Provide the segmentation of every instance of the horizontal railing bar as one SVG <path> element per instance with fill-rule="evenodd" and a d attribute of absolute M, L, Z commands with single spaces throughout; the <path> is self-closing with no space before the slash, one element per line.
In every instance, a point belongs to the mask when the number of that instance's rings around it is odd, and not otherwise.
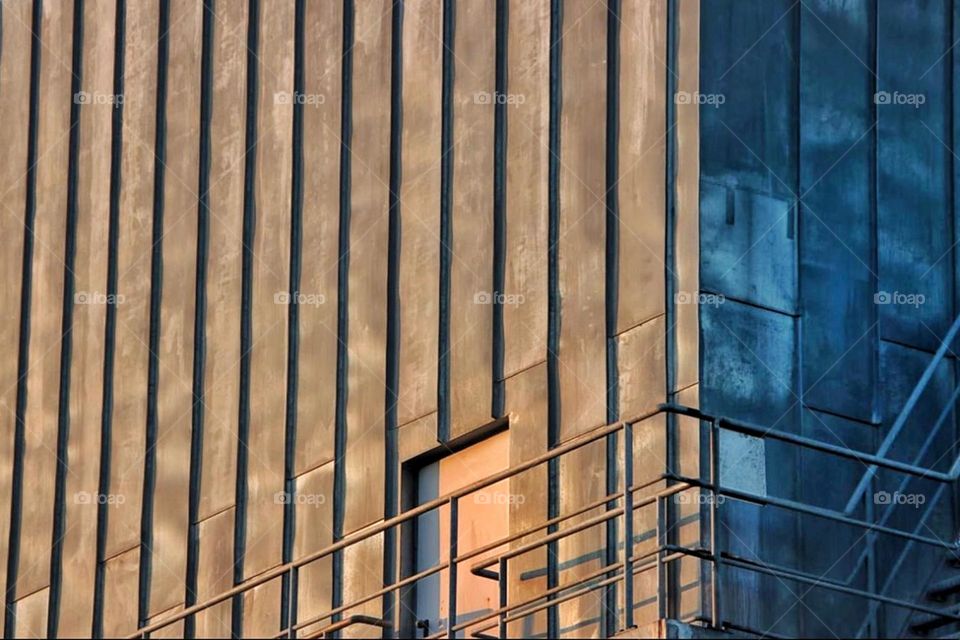
<path fill-rule="evenodd" d="M 868 463 L 913 476 L 944 482 L 950 482 L 955 479 L 946 473 L 936 471 L 912 464 L 893 460 L 838 445 L 833 445 L 813 439 L 777 430 L 768 430 L 751 424 L 720 418 L 718 422 L 721 429 L 762 438 L 768 438 L 836 455 L 848 459 L 864 463 Z"/>
<path fill-rule="evenodd" d="M 367 539 L 418 516 L 448 504 L 451 500 L 460 498 L 507 479 L 592 443 L 623 429 L 623 424 L 641 422 L 666 410 L 662 406 L 634 418 L 607 425 L 575 437 L 567 442 L 523 463 L 492 475 L 406 511 L 377 525 L 345 537 L 339 541 L 296 560 L 278 566 L 202 602 L 182 610 L 166 619 L 149 624 L 126 636 L 128 640 L 137 638 L 184 619 L 285 574 L 292 569 L 304 566 L 351 545 Z"/>
<path fill-rule="evenodd" d="M 716 420 L 721 429 L 765 439 L 769 438 L 836 455 L 844 458 L 872 464 L 921 478 L 935 480 L 941 482 L 951 482 L 957 479 L 957 474 L 940 472 L 917 465 L 889 459 L 882 456 L 859 451 L 845 446 L 833 445 L 814 439 L 762 426 L 745 421 L 713 416 L 696 409 L 674 404 L 665 404 L 661 406 L 665 412 L 692 417 L 708 421 Z"/>
<path fill-rule="evenodd" d="M 943 339 L 934 356 L 928 364 L 923 373 L 884 439 L 876 454 L 881 457 L 885 456 L 892 446 L 913 410 L 919 399 L 954 340 L 960 328 L 960 314 L 954 320 L 944 339 Z M 876 466 L 871 466 L 867 470 L 854 490 L 844 509 L 844 513 L 851 513 L 866 490 L 870 481 L 874 476 L 877 470 Z"/>
<path fill-rule="evenodd" d="M 613 582 L 620 580 L 620 576 L 613 577 L 590 585 L 581 591 L 558 598 L 552 600 L 527 610 L 513 614 L 504 620 L 508 623 L 523 619 L 533 614 L 557 604 L 580 597 L 594 590 Z M 652 562 L 634 567 L 633 574 L 635 575 L 656 567 L 656 562 Z M 679 558 L 681 554 L 671 554 L 663 558 L 663 562 L 670 562 Z"/>
<path fill-rule="evenodd" d="M 838 512 L 808 505 L 794 501 L 772 496 L 764 496 L 729 488 L 715 487 L 710 483 L 680 475 L 672 476 L 677 481 L 687 482 L 705 489 L 714 491 L 720 495 L 760 505 L 769 505 L 815 516 L 830 520 L 919 542 L 947 550 L 956 550 L 958 545 L 896 529 L 888 527 L 882 527 L 876 524 L 845 516 Z"/>
<path fill-rule="evenodd" d="M 625 512 L 622 506 L 581 522 L 574 527 L 553 533 L 538 540 L 526 544 L 499 556 L 482 560 L 471 568 L 471 571 L 486 568 L 503 559 L 509 560 L 546 544 L 583 530 L 597 525 L 621 515 Z M 633 510 L 635 510 L 654 503 L 660 498 L 681 492 L 691 488 L 689 485 L 677 484 L 662 490 L 653 495 L 638 502 L 633 505 Z"/>
<path fill-rule="evenodd" d="M 549 596 L 578 587 L 583 583 L 602 576 L 612 572 L 617 573 L 622 571 L 623 562 L 619 562 L 613 565 L 608 565 L 587 575 L 572 583 L 553 587 L 542 592 L 533 598 L 488 612 L 479 617 L 458 624 L 453 627 L 453 631 L 460 631 L 501 615 L 532 604 Z M 499 622 L 477 630 L 482 632 L 497 627 Z"/>
<path fill-rule="evenodd" d="M 446 569 L 450 567 L 450 562 L 446 561 L 383 588 L 378 591 L 297 624 L 290 628 L 285 629 L 274 637 L 281 638 L 286 637 L 292 631 L 296 631 L 342 612 L 356 607 Z M 455 562 L 460 563 L 537 531 L 559 523 L 605 505 L 611 501 L 620 498 L 621 494 L 610 494 L 603 498 L 577 510 L 552 519 L 541 524 L 490 543 L 482 547 L 470 551 L 456 558 Z M 658 479 L 653 482 L 661 481 Z"/>
<path fill-rule="evenodd" d="M 380 627 L 386 629 L 391 629 L 393 625 L 389 622 L 372 616 L 358 614 L 335 623 L 321 629 L 306 638 L 319 638 L 344 628 L 358 624 Z"/>
<path fill-rule="evenodd" d="M 581 577 L 576 581 L 551 588 L 540 593 L 536 596 L 525 601 L 507 606 L 487 613 L 464 624 L 467 626 L 471 626 L 506 613 L 513 612 L 557 593 L 578 587 L 585 582 L 612 572 L 617 573 L 622 572 L 626 561 L 621 561 L 611 565 L 607 565 L 600 569 Z M 628 558 L 631 562 L 638 563 L 653 557 L 663 549 L 658 548 L 649 552 Z M 636 575 L 656 566 L 655 562 L 646 565 L 638 564 L 633 567 L 633 574 Z M 500 623 L 494 623 L 478 630 L 482 632 L 496 627 Z M 530 615 L 529 611 L 523 610 L 523 614 Z M 466 628 L 458 626 L 457 630 Z M 551 601 L 551 605 L 557 601 Z"/>
<path fill-rule="evenodd" d="M 346 604 L 342 605 L 323 614 L 315 616 L 285 629 L 272 638 L 276 639 L 288 637 L 291 632 L 295 632 L 338 614 L 362 605 L 370 601 L 388 594 L 448 568 L 450 562 L 444 562 L 401 580 L 378 591 Z"/>
<path fill-rule="evenodd" d="M 818 587 L 885 603 L 891 605 L 946 618 L 960 623 L 960 615 L 946 611 L 890 597 L 861 590 L 846 586 L 828 583 L 816 578 L 802 576 L 770 568 L 748 560 L 739 559 L 726 553 L 722 553 L 725 565 L 766 574 L 776 577 L 782 577 Z"/>
<path fill-rule="evenodd" d="M 420 505 L 369 528 L 349 535 L 331 545 L 269 570 L 204 601 L 141 628 L 125 637 L 137 638 L 189 617 L 322 558 L 388 530 L 496 483 L 513 477 L 622 430 L 625 424 L 638 423 L 664 412 L 706 420 L 716 420 L 722 429 L 762 438 L 769 438 L 902 472 L 942 482 L 953 480 L 955 475 L 935 471 L 803 437 L 726 418 L 715 418 L 697 409 L 677 404 L 667 403 L 635 418 L 610 424 L 576 437 L 562 445 L 516 466 L 502 471 Z M 955 550 L 956 546 L 887 527 L 879 527 L 826 510 L 783 499 L 720 488 L 718 494 L 747 501 L 775 506 L 885 533 L 948 549 Z M 698 480 L 669 474 L 664 474 L 646 483 L 635 486 L 634 491 L 668 479 L 684 482 L 687 486 L 677 485 L 635 504 L 634 509 L 650 505 L 658 498 L 699 486 L 708 489 L 713 487 Z M 622 507 L 579 525 L 566 535 L 606 521 L 623 513 Z M 510 558 L 564 536 L 557 532 L 539 541 L 523 546 L 521 553 L 511 552 Z M 459 562 L 512 541 L 508 539 L 499 543 L 487 545 L 483 550 L 470 552 L 453 561 Z M 582 514 L 621 497 L 619 492 L 580 510 Z M 517 536 L 521 537 L 556 524 L 551 521 Z M 384 590 L 364 600 L 369 601 L 390 592 Z M 574 515 L 569 514 L 553 520 L 561 521 Z M 408 583 L 391 585 L 392 591 Z"/>

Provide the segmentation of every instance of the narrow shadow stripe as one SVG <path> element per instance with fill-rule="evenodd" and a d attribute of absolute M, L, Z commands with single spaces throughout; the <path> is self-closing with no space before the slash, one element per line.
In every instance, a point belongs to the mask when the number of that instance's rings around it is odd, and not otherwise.
<path fill-rule="evenodd" d="M 241 321 L 241 349 L 240 372 L 235 524 L 234 535 L 234 584 L 240 584 L 244 578 L 244 567 L 247 509 L 249 418 L 250 396 L 250 352 L 252 345 L 252 320 L 253 250 L 256 221 L 256 215 L 254 198 L 256 162 L 257 128 L 257 113 L 259 30 L 259 0 L 249 0 L 248 9 L 245 146 L 246 152 L 244 171 L 242 280 Z M 232 636 L 242 637 L 243 607 L 243 595 L 238 593 L 232 600 L 231 617 Z"/>
<path fill-rule="evenodd" d="M 400 192 L 402 174 L 403 36 L 404 0 L 394 0 L 392 8 L 391 69 L 390 177 L 387 300 L 387 342 L 385 420 L 385 459 L 384 518 L 391 518 L 398 513 L 398 496 L 399 460 L 397 422 L 400 346 L 400 301 L 399 297 L 401 237 L 402 226 Z M 383 576 L 385 585 L 393 584 L 397 566 L 396 529 L 392 528 L 384 532 Z M 395 593 L 391 592 L 384 596 L 382 604 L 383 620 L 394 620 Z M 388 629 L 383 629 L 383 638 L 389 637 Z"/>
<path fill-rule="evenodd" d="M 207 295 L 207 272 L 209 252 L 209 199 L 211 160 L 211 131 L 213 84 L 213 33 L 215 18 L 215 0 L 203 0 L 200 115 L 199 163 L 198 184 L 199 189 L 194 332 L 192 428 L 190 458 L 187 561 L 185 587 L 185 608 L 197 603 L 197 594 L 199 546 L 199 516 L 203 459 L 204 415 Z M 195 616 L 190 616 L 184 620 L 184 637 L 193 639 L 195 632 Z"/>
<path fill-rule="evenodd" d="M 29 131 L 26 179 L 25 228 L 21 291 L 20 328 L 18 351 L 18 383 L 15 416 L 14 450 L 10 521 L 6 594 L 5 602 L 4 637 L 11 638 L 16 636 L 15 606 L 22 524 L 23 482 L 23 468 L 25 448 L 25 414 L 27 405 L 30 334 L 30 314 L 32 291 L 32 267 L 34 244 L 34 229 L 36 213 L 36 168 L 38 137 L 41 53 L 42 49 L 41 36 L 43 5 L 41 0 L 35 0 L 33 4 L 32 27 Z"/>
<path fill-rule="evenodd" d="M 334 477 L 333 538 L 338 541 L 343 535 L 345 504 L 345 472 L 347 377 L 348 356 L 347 343 L 349 332 L 348 302 L 349 290 L 351 179 L 352 102 L 353 85 L 354 0 L 344 0 L 343 11 L 343 55 L 341 63 L 341 80 L 342 86 L 341 109 L 340 184 L 338 291 L 338 334 Z M 334 608 L 342 605 L 343 583 L 343 550 L 332 554 L 332 586 L 331 601 Z M 342 616 L 338 614 L 333 616 L 331 622 L 338 622 Z"/>
<path fill-rule="evenodd" d="M 288 344 L 286 418 L 284 455 L 284 490 L 287 496 L 293 496 L 296 491 L 295 451 L 297 434 L 297 407 L 299 356 L 299 308 L 298 304 L 302 266 L 303 159 L 303 104 L 298 100 L 293 100 L 292 143 L 291 219 L 290 240 L 291 244 L 289 281 L 290 303 L 288 310 Z M 296 0 L 295 11 L 294 68 L 294 96 L 302 96 L 305 92 L 304 57 L 305 0 Z M 288 574 L 282 577 L 281 594 L 281 629 L 295 622 L 297 614 L 297 580 Z M 284 504 L 282 558 L 284 564 L 293 560 L 296 524 L 296 503 L 291 499 Z"/>
<path fill-rule="evenodd" d="M 163 281 L 163 250 L 165 165 L 166 157 L 166 112 L 168 75 L 170 2 L 166 0 L 160 3 L 158 54 L 155 144 L 154 191 L 150 310 L 147 416 L 141 531 L 138 618 L 138 626 L 144 626 L 149 618 L 149 611 L 156 476 L 156 452 L 158 420 L 159 345 Z"/>
<path fill-rule="evenodd" d="M 54 513 L 51 548 L 47 626 L 47 637 L 57 637 L 62 581 L 63 540 L 66 514 L 66 484 L 67 480 L 70 425 L 70 394 L 72 355 L 73 300 L 76 283 L 74 273 L 78 216 L 77 192 L 80 131 L 80 103 L 75 97 L 82 89 L 83 61 L 83 22 L 84 0 L 75 0 L 73 20 L 71 100 L 67 187 L 67 218 L 65 244 L 60 364 L 57 448 L 57 461 L 55 477 Z"/>
<path fill-rule="evenodd" d="M 109 215 L 107 289 L 109 299 L 115 299 L 118 292 L 118 270 L 122 152 L 123 101 L 119 100 L 113 105 Z M 104 339 L 104 356 L 100 460 L 98 489 L 100 497 L 110 492 L 113 391 L 116 343 L 117 305 L 108 305 L 107 309 Z M 97 524 L 97 540 L 93 619 L 91 637 L 103 637 L 105 562 L 109 515 L 109 506 L 102 500 L 98 503 Z M 124 85 L 126 0 L 117 0 L 116 8 L 113 95 L 123 95 Z"/>

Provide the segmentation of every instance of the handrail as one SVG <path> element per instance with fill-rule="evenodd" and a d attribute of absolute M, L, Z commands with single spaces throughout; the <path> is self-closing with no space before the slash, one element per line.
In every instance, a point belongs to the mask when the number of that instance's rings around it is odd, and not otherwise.
<path fill-rule="evenodd" d="M 946 336 L 942 341 L 935 354 L 926 368 L 918 382 L 877 451 L 877 456 L 882 457 L 888 453 L 918 401 L 937 368 L 945 356 L 960 329 L 960 315 L 958 315 L 953 322 Z M 875 466 L 871 466 L 864 474 L 848 501 L 844 511 L 849 514 L 853 511 L 863 495 L 877 470 Z"/>
<path fill-rule="evenodd" d="M 146 625 L 124 637 L 128 640 L 139 638 L 210 608 L 254 588 L 356 543 L 367 539 L 465 496 L 496 483 L 507 479 L 601 439 L 622 429 L 626 421 L 619 421 L 575 437 L 566 443 L 528 461 L 489 476 L 464 487 L 429 501 L 373 526 L 349 535 L 328 546 L 250 578 L 221 593 L 173 614 L 169 617 Z M 629 422 L 640 422 L 665 411 L 661 406 L 656 409 L 633 418 Z"/>
<path fill-rule="evenodd" d="M 459 564 L 489 551 L 598 508 L 609 507 L 602 514 L 479 562 L 471 569 L 477 572 L 500 561 L 502 570 L 496 578 L 504 580 L 507 560 L 572 534 L 617 518 L 625 518 L 624 531 L 632 531 L 633 511 L 654 504 L 658 506 L 657 544 L 658 592 L 666 583 L 665 565 L 673 560 L 673 554 L 690 555 L 713 564 L 711 620 L 715 626 L 723 626 L 718 599 L 721 565 L 734 562 L 722 554 L 716 534 L 718 518 L 715 498 L 710 511 L 710 551 L 696 551 L 669 544 L 662 520 L 671 497 L 691 489 L 701 489 L 718 496 L 786 509 L 847 524 L 929 545 L 952 549 L 957 547 L 921 535 L 856 519 L 839 512 L 773 496 L 753 494 L 723 486 L 719 477 L 718 452 L 719 432 L 725 430 L 761 438 L 777 440 L 851 459 L 869 462 L 876 467 L 942 482 L 955 480 L 955 473 L 946 474 L 922 467 L 776 430 L 769 429 L 747 422 L 712 416 L 694 408 L 668 403 L 635 418 L 603 426 L 574 438 L 566 443 L 527 461 L 422 504 L 377 525 L 352 534 L 328 546 L 251 578 L 213 597 L 143 627 L 125 637 L 138 638 L 194 615 L 267 582 L 295 572 L 299 568 L 446 505 L 451 507 L 451 560 L 389 585 L 378 591 L 303 622 L 288 624 L 279 637 L 294 637 L 295 632 L 411 584 L 438 571 L 449 569 L 452 595 L 448 634 L 476 624 L 477 620 L 456 624 L 455 573 Z M 708 479 L 687 477 L 669 470 L 648 482 L 628 486 L 576 510 L 479 548 L 458 554 L 456 546 L 456 512 L 458 499 L 512 477 L 625 429 L 624 464 L 632 467 L 632 434 L 634 425 L 661 413 L 670 413 L 699 419 L 701 428 L 709 422 L 710 470 Z M 634 574 L 631 534 L 624 560 L 619 564 L 607 564 L 597 574 L 607 576 L 604 585 Z M 501 616 L 500 626 L 524 616 L 516 610 L 531 603 L 505 604 L 505 590 L 501 587 L 502 606 L 491 617 Z M 920 611 L 934 611 L 908 602 L 853 590 L 856 594 Z M 658 482 L 666 482 L 668 486 L 655 494 L 634 502 L 633 493 Z M 554 593 L 538 594 L 549 598 L 544 607 L 556 606 L 559 600 L 553 596 L 577 585 L 567 584 Z M 664 424 L 668 434 L 683 422 L 667 420 Z M 792 571 L 785 576 L 794 579 L 808 578 L 806 573 Z M 346 620 L 334 621 L 331 626 L 345 624 L 357 616 L 352 616 Z M 672 438 L 668 436 L 665 441 L 669 450 Z M 619 508 L 610 504 L 623 501 Z M 629 586 L 625 581 L 625 592 L 629 593 Z M 821 584 L 825 589 L 835 585 Z"/>

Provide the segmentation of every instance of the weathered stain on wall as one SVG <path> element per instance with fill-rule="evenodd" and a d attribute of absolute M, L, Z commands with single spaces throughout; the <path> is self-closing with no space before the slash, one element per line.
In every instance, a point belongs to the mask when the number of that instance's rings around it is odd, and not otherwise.
<path fill-rule="evenodd" d="M 496 0 L 379 0 L 4 0 L 0 5 L 0 148 L 0 294 L 0 582 L 5 583 L 4 636 L 121 636 L 392 516 L 401 508 L 403 465 L 447 441 L 508 417 L 512 465 L 610 422 L 641 414 L 672 397 L 695 406 L 699 389 L 699 306 L 682 302 L 698 290 L 699 106 L 670 96 L 698 91 L 700 7 L 694 0 Z M 163 631 L 164 635 L 269 635 L 281 630 L 295 596 L 300 621 L 323 613 L 398 580 L 395 536 L 381 534 L 300 571 L 296 594 L 276 579 Z M 509 490 L 527 496 L 509 509 L 511 534 L 599 499 L 619 483 L 608 443 L 599 442 L 566 461 L 514 479 Z M 515 570 L 536 576 L 510 589 L 520 599 L 601 568 L 605 524 L 518 559 Z M 603 600 L 590 593 L 515 627 L 576 636 L 604 633 Z M 651 443 L 636 465 L 660 469 L 663 453 Z M 384 602 L 376 599 L 344 613 L 383 614 Z"/>

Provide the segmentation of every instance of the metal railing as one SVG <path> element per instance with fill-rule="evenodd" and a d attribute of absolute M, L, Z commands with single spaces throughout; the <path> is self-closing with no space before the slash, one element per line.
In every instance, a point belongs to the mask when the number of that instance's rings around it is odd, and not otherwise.
<path fill-rule="evenodd" d="M 957 545 L 911 531 L 900 530 L 884 522 L 859 519 L 850 514 L 780 497 L 749 492 L 724 485 L 721 476 L 720 433 L 727 432 L 774 441 L 870 465 L 872 475 L 879 469 L 949 485 L 957 479 L 958 463 L 946 473 L 885 457 L 886 449 L 875 455 L 742 421 L 712 416 L 691 407 L 669 404 L 636 418 L 597 428 L 542 455 L 410 509 L 375 526 L 349 535 L 326 547 L 247 580 L 218 595 L 137 630 L 127 638 L 145 637 L 273 580 L 286 578 L 291 586 L 291 598 L 296 605 L 298 572 L 305 566 L 441 508 L 448 509 L 450 544 L 448 559 L 410 576 L 384 576 L 391 584 L 305 620 L 292 619 L 297 606 L 290 606 L 276 637 L 327 637 L 353 624 L 380 627 L 388 637 L 399 633 L 398 606 L 388 616 L 344 615 L 362 605 L 415 586 L 420 580 L 445 571 L 448 602 L 447 628 L 428 637 L 455 637 L 468 629 L 473 637 L 491 637 L 486 632 L 496 629 L 500 637 L 506 637 L 509 625 L 600 589 L 619 589 L 623 595 L 622 610 L 613 611 L 617 631 L 635 627 L 635 575 L 656 570 L 655 595 L 658 619 L 668 618 L 682 588 L 673 564 L 688 558 L 701 564 L 701 609 L 690 621 L 695 624 L 748 632 L 753 631 L 723 607 L 727 570 L 747 571 L 776 577 L 912 611 L 938 615 L 960 622 L 960 615 L 917 602 L 891 597 L 875 590 L 860 589 L 795 568 L 779 566 L 733 554 L 724 545 L 719 526 L 736 527 L 736 521 L 725 522 L 721 510 L 725 499 L 772 508 L 863 529 L 871 536 L 891 536 L 911 543 L 954 551 Z M 613 435 L 622 447 L 622 488 L 574 510 L 477 548 L 461 551 L 458 538 L 461 499 Z M 569 583 L 550 587 L 523 601 L 509 602 L 509 561 L 570 536 L 611 523 L 622 525 L 623 554 L 608 555 L 618 559 Z M 495 578 L 499 584 L 498 608 L 468 620 L 458 620 L 458 572 L 466 566 L 476 575 Z M 665 469 L 653 477 L 637 484 L 634 480 L 634 430 L 659 428 L 664 428 Z M 694 490 L 707 497 L 699 514 L 700 543 L 689 547 L 676 542 L 677 495 Z M 679 431 L 697 424 L 700 465 L 695 476 L 682 473 L 678 463 Z M 636 554 L 636 511 L 646 508 L 656 508 L 656 547 L 647 553 Z M 659 414 L 682 416 L 688 419 L 649 420 Z M 638 497 L 639 492 L 655 489 L 654 494 Z M 520 542 L 536 533 L 540 537 L 530 542 Z"/>

